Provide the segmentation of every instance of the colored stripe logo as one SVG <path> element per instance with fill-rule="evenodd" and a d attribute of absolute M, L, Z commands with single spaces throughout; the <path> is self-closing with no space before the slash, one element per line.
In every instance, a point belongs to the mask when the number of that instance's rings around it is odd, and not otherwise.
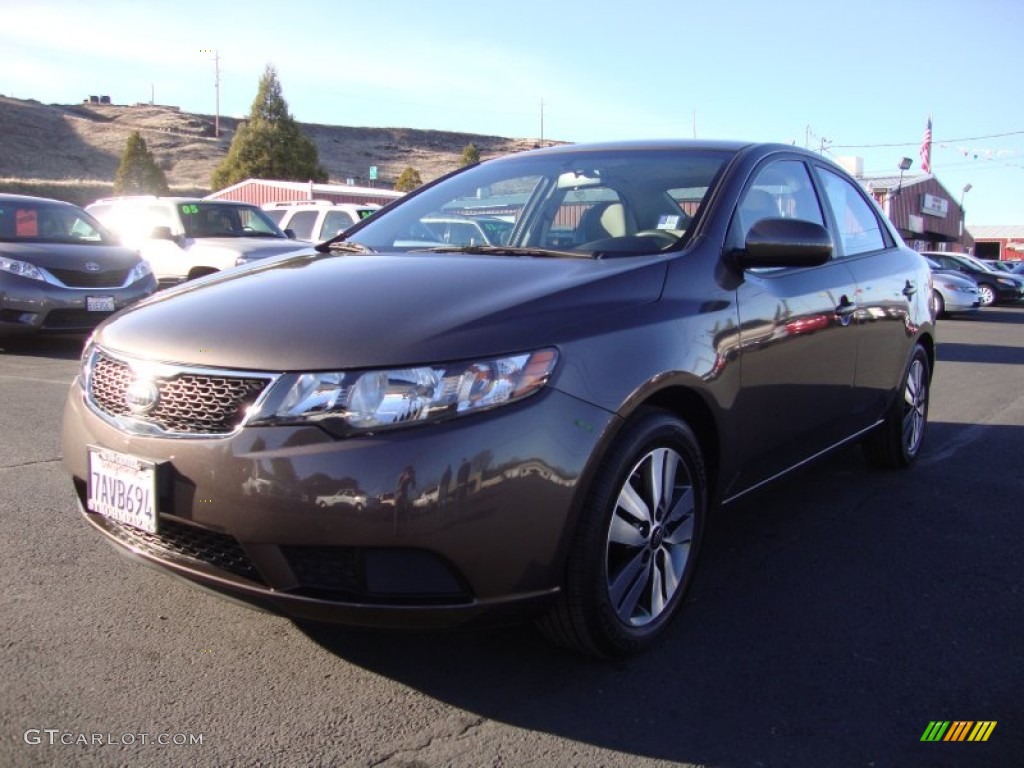
<path fill-rule="evenodd" d="M 926 742 L 933 742 L 942 741 L 957 742 L 970 741 L 975 742 L 988 741 L 998 721 L 930 721 L 919 741 Z"/>

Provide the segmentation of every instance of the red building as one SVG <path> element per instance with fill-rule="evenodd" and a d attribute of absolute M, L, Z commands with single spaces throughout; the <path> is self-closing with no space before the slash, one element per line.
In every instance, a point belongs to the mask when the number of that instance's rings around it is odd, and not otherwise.
<path fill-rule="evenodd" d="M 397 198 L 402 197 L 404 193 L 382 188 L 335 184 L 257 179 L 248 179 L 208 195 L 206 199 L 219 199 L 241 201 L 261 206 L 267 203 L 311 200 L 315 199 L 357 204 L 372 203 L 384 205 Z"/>

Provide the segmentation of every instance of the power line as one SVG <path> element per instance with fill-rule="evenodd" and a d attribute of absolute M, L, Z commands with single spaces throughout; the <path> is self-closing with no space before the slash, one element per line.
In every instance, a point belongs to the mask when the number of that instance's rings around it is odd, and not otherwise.
<path fill-rule="evenodd" d="M 951 139 L 934 139 L 931 144 L 945 144 L 968 141 L 975 141 L 987 139 L 1000 138 L 1020 135 L 1024 135 L 1024 130 L 1014 131 L 982 136 L 967 137 Z M 914 147 L 920 146 L 921 142 L 920 140 L 912 142 L 850 145 L 832 144 L 832 148 L 843 149 L 882 148 L 891 148 Z"/>

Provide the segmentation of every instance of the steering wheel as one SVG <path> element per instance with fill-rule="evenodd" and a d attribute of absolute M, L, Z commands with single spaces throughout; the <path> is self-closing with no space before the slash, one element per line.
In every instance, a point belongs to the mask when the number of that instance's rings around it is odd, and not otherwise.
<path fill-rule="evenodd" d="M 650 237 L 662 242 L 666 245 L 673 245 L 678 241 L 680 234 L 675 234 L 672 230 L 654 229 L 645 229 L 635 233 L 634 237 Z"/>

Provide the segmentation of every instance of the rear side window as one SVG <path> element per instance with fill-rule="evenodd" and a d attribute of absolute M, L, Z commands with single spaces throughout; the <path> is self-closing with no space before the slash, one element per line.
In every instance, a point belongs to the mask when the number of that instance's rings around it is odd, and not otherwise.
<path fill-rule="evenodd" d="M 286 226 L 293 230 L 297 239 L 308 240 L 312 239 L 312 233 L 318 213 L 316 210 L 302 210 L 294 213 Z"/>
<path fill-rule="evenodd" d="M 825 187 L 827 199 L 837 224 L 839 238 L 842 244 L 844 254 L 848 256 L 879 250 L 886 247 L 886 241 L 880 222 L 871 207 L 857 188 L 847 180 L 827 169 L 821 168 L 820 175 Z"/>

